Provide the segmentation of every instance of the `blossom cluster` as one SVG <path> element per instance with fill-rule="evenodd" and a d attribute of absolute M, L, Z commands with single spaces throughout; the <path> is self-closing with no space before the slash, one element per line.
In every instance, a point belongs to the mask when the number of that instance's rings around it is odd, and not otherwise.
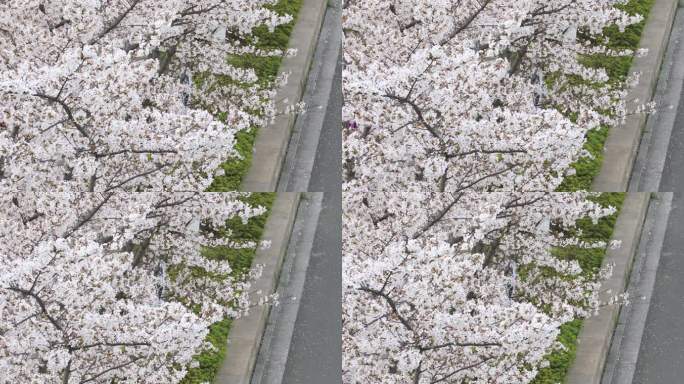
<path fill-rule="evenodd" d="M 345 124 L 343 149 L 345 190 L 440 191 L 554 191 L 571 170 L 570 165 L 585 154 L 582 148 L 588 131 L 603 125 L 614 125 L 626 116 L 624 86 L 610 81 L 605 69 L 588 66 L 582 59 L 589 55 L 628 56 L 634 52 L 610 50 L 599 36 L 606 27 L 616 25 L 622 29 L 641 20 L 640 16 L 630 16 L 616 7 L 626 0 L 440 0 L 348 0 L 343 15 L 344 32 L 343 117 Z"/>
<path fill-rule="evenodd" d="M 204 341 L 211 324 L 226 317 L 237 318 L 249 310 L 250 282 L 260 274 L 258 268 L 237 274 L 225 261 L 204 257 L 203 247 L 221 245 L 233 248 L 252 248 L 258 244 L 236 242 L 225 222 L 232 217 L 244 221 L 264 213 L 264 208 L 247 205 L 238 193 L 83 193 L 5 194 L 0 199 L 0 355 L 0 382 L 48 384 L 135 382 L 177 384 L 185 375 L 194 355 L 211 346 Z M 217 228 L 226 236 L 215 237 Z"/>
<path fill-rule="evenodd" d="M 238 153 L 234 148 L 236 131 L 263 125 L 275 115 L 274 84 L 259 82 L 254 71 L 230 64 L 229 58 L 247 54 L 258 56 L 281 55 L 285 52 L 259 50 L 252 35 L 255 28 L 265 26 L 270 30 L 292 20 L 290 15 L 282 16 L 269 8 L 277 0 L 160 0 L 80 1 L 9 0 L 0 2 L 0 175 L 0 190 L 19 191 L 85 191 L 206 190 L 221 162 Z M 274 80 L 279 84 L 284 78 Z"/>
<path fill-rule="evenodd" d="M 591 201 L 585 193 L 407 193 L 387 192 L 346 194 L 343 200 L 343 381 L 348 384 L 371 383 L 395 384 L 416 383 L 529 383 L 546 363 L 546 354 L 558 347 L 556 340 L 560 325 L 575 318 L 592 315 L 601 304 L 598 297 L 600 282 L 608 271 L 586 271 L 575 259 L 559 257 L 554 250 L 566 247 L 593 248 L 607 244 L 582 242 L 575 223 L 578 219 L 588 217 L 595 221 L 615 212 Z"/>

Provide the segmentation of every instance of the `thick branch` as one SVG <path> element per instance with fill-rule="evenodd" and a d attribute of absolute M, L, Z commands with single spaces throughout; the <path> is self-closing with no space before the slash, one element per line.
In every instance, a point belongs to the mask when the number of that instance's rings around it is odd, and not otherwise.
<path fill-rule="evenodd" d="M 71 107 L 67 105 L 64 101 L 57 97 L 52 96 L 42 93 L 37 93 L 33 95 L 51 102 L 59 104 L 67 115 L 68 119 L 73 123 L 76 128 L 82 135 L 90 140 L 92 140 L 89 133 L 84 126 L 77 122 L 72 112 Z"/>
<path fill-rule="evenodd" d="M 131 2 L 129 7 L 111 22 L 108 26 L 89 42 L 91 45 L 95 43 L 100 39 L 113 30 L 120 24 L 123 20 L 142 0 L 135 0 Z"/>
<path fill-rule="evenodd" d="M 460 200 L 464 193 L 460 193 L 447 205 L 443 209 L 438 212 L 422 227 L 411 238 L 416 239 L 422 235 L 426 231 L 442 219 L 451 208 Z"/>
<path fill-rule="evenodd" d="M 478 9 L 474 12 L 466 19 L 462 23 L 456 27 L 448 34 L 445 37 L 440 43 L 440 45 L 446 44 L 450 40 L 470 26 L 472 23 L 489 4 L 493 0 L 485 0 Z"/>
<path fill-rule="evenodd" d="M 413 332 L 414 330 L 408 320 L 400 314 L 398 309 L 397 304 L 387 293 L 367 287 L 363 286 L 358 289 L 365 292 L 367 292 L 376 297 L 380 297 L 384 299 L 390 307 L 393 313 L 399 320 L 404 326 L 404 327 Z"/>
<path fill-rule="evenodd" d="M 48 312 L 46 304 L 36 293 L 30 290 L 26 290 L 15 286 L 11 286 L 7 289 L 14 292 L 19 293 L 25 296 L 30 297 L 36 301 L 41 310 L 41 312 L 56 329 L 63 333 L 64 333 L 64 329 L 54 317 Z"/>

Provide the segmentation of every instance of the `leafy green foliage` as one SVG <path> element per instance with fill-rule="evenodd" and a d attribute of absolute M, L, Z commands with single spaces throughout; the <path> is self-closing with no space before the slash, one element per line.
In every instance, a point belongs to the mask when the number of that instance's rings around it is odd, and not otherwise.
<path fill-rule="evenodd" d="M 577 319 L 567 323 L 561 326 L 559 338 L 558 339 L 566 349 L 563 351 L 557 351 L 550 354 L 547 358 L 549 362 L 549 366 L 539 371 L 538 375 L 532 383 L 535 384 L 554 384 L 563 382 L 568 369 L 574 359 L 576 351 L 576 340 L 582 327 L 582 321 Z"/>
<path fill-rule="evenodd" d="M 560 330 L 559 341 L 564 345 L 565 349 L 554 351 L 547 356 L 550 365 L 540 370 L 532 384 L 551 384 L 562 383 L 574 359 L 576 350 L 576 341 L 582 325 L 582 319 L 576 319 L 563 325 Z M 577 229 L 582 233 L 575 233 L 582 240 L 589 242 L 603 241 L 607 243 L 611 240 L 614 227 L 625 197 L 625 193 L 603 193 L 591 199 L 605 207 L 610 206 L 617 208 L 617 212 L 611 216 L 602 218 L 595 224 L 588 218 L 582 219 L 577 222 Z M 558 256 L 562 258 L 576 260 L 588 274 L 593 274 L 598 271 L 605 256 L 606 249 L 585 249 L 574 247 L 569 247 L 558 250 Z"/>
<path fill-rule="evenodd" d="M 567 191 L 590 190 L 593 179 L 599 174 L 603 159 L 603 148 L 608 135 L 608 127 L 603 127 L 588 132 L 584 147 L 594 158 L 582 158 L 571 166 L 576 170 L 576 174 L 565 178 L 564 182 L 558 187 L 557 191 Z M 617 50 L 629 49 L 634 50 L 638 48 L 645 21 L 655 0 L 633 0 L 619 7 L 631 15 L 640 14 L 644 16 L 644 20 L 640 23 L 627 27 L 622 34 L 616 26 L 609 27 L 600 39 L 607 42 L 608 47 Z M 622 82 L 627 76 L 633 60 L 633 57 L 609 57 L 602 54 L 584 58 L 583 63 L 591 67 L 600 67 L 605 68 L 612 82 Z"/>
<path fill-rule="evenodd" d="M 252 151 L 258 130 L 255 126 L 248 130 L 239 132 L 236 137 L 237 147 L 240 157 L 231 159 L 222 164 L 221 168 L 226 172 L 223 176 L 216 177 L 207 191 L 215 192 L 239 190 L 240 185 L 252 162 Z M 284 50 L 288 47 L 290 35 L 295 24 L 298 12 L 301 6 L 302 0 L 281 0 L 270 8 L 282 15 L 287 14 L 293 15 L 293 22 L 279 26 L 271 33 L 266 27 L 260 27 L 255 30 L 254 37 L 257 48 L 266 49 L 277 49 Z M 237 67 L 254 69 L 260 80 L 264 84 L 268 84 L 276 77 L 283 57 L 259 57 L 252 55 L 244 55 L 244 56 L 228 58 L 229 62 Z"/>
<path fill-rule="evenodd" d="M 254 35 L 254 43 L 259 48 L 269 50 L 283 50 L 288 47 L 290 35 L 295 24 L 298 11 L 301 6 L 302 0 L 282 0 L 270 8 L 282 15 L 287 14 L 294 15 L 293 22 L 277 27 L 272 34 L 263 26 L 256 28 Z M 234 57 L 229 59 L 230 63 L 238 67 L 254 69 L 260 79 L 267 82 L 273 80 L 277 75 L 282 59 L 281 57 L 259 57 L 251 55 L 246 55 L 239 57 Z"/>
<path fill-rule="evenodd" d="M 591 157 L 585 157 L 581 158 L 571 166 L 577 171 L 574 175 L 566 177 L 558 188 L 558 191 L 571 191 L 590 190 L 593 179 L 597 176 L 600 171 L 601 165 L 603 161 L 603 148 L 608 135 L 609 128 L 604 126 L 598 129 L 592 130 L 587 133 L 586 140 L 583 147 L 591 154 Z"/>
<path fill-rule="evenodd" d="M 241 131 L 236 134 L 236 148 L 241 158 L 231 159 L 220 165 L 224 171 L 224 175 L 216 177 L 208 189 L 209 192 L 222 192 L 239 190 L 243 178 L 247 171 L 251 165 L 253 152 L 252 151 L 256 137 L 257 129 L 254 127 L 248 130 Z"/>
<path fill-rule="evenodd" d="M 211 325 L 207 340 L 214 346 L 215 350 L 207 351 L 198 354 L 195 358 L 199 363 L 198 367 L 190 369 L 180 384 L 199 384 L 207 382 L 212 382 L 216 375 L 220 366 L 226 355 L 226 344 L 232 322 L 232 319 L 225 319 Z M 226 222 L 226 227 L 232 231 L 231 239 L 235 241 L 257 241 L 261 239 L 266 221 L 270 214 L 273 203 L 276 197 L 276 193 L 254 193 L 243 200 L 251 205 L 264 206 L 268 211 L 260 216 L 251 218 L 245 225 L 237 217 Z M 204 250 L 204 255 L 208 258 L 215 260 L 222 260 L 230 263 L 235 275 L 241 275 L 249 270 L 255 253 L 255 249 L 233 249 L 225 247 L 216 247 Z M 219 234 L 225 231 L 218 230 Z"/>

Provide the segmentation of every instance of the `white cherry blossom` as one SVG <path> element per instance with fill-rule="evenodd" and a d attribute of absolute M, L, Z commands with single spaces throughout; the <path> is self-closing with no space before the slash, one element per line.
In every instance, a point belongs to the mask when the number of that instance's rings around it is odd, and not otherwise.
<path fill-rule="evenodd" d="M 274 88 L 285 79 L 276 79 L 274 84 L 261 84 L 253 70 L 238 68 L 228 58 L 248 53 L 258 56 L 282 55 L 286 52 L 258 50 L 251 37 L 256 26 L 266 26 L 270 29 L 290 21 L 290 16 L 280 16 L 265 6 L 274 4 L 276 0 L 150 0 L 84 1 L 7 0 L 0 3 L 0 113 L 0 189 L 12 191 L 63 191 L 67 190 L 108 192 L 113 190 L 142 191 L 152 190 L 197 191 L 206 189 L 220 163 L 237 154 L 234 148 L 236 132 L 252 126 L 263 126 L 275 115 Z"/>
<path fill-rule="evenodd" d="M 600 44 L 585 44 L 586 36 L 600 34 L 606 26 L 616 24 L 621 28 L 641 20 L 616 9 L 625 0 L 419 0 L 347 0 L 343 15 L 344 36 L 343 117 L 346 124 L 343 145 L 345 190 L 422 191 L 553 191 L 562 181 L 571 164 L 583 154 L 582 148 L 587 131 L 603 124 L 614 124 L 624 117 L 624 87 L 610 83 L 604 70 L 587 67 L 581 63 L 581 56 L 593 54 L 629 55 L 633 52 L 613 52 Z"/>
<path fill-rule="evenodd" d="M 221 245 L 231 248 L 255 248 L 257 244 L 230 241 L 230 228 L 224 228 L 228 237 L 214 237 L 212 228 L 220 229 L 228 218 L 238 217 L 243 221 L 265 212 L 264 208 L 248 206 L 234 193 L 56 193 L 3 195 L 0 199 L 0 374 L 0 382 L 51 384 L 138 382 L 166 384 L 177 383 L 183 378 L 195 354 L 211 346 L 204 341 L 211 324 L 226 317 L 236 318 L 242 316 L 252 304 L 249 299 L 251 281 L 261 273 L 259 267 L 240 275 L 233 272 L 228 262 L 202 256 L 202 247 Z"/>
<path fill-rule="evenodd" d="M 546 363 L 545 356 L 555 348 L 560 325 L 574 318 L 589 316 L 599 307 L 598 292 L 601 280 L 609 271 L 584 271 L 577 261 L 558 257 L 552 249 L 566 246 L 602 247 L 606 244 L 585 244 L 571 234 L 577 220 L 585 216 L 597 220 L 615 211 L 587 200 L 586 193 L 408 193 L 389 192 L 345 194 L 343 201 L 343 383 L 348 384 L 375 383 L 391 384 L 482 383 L 529 383 Z"/>

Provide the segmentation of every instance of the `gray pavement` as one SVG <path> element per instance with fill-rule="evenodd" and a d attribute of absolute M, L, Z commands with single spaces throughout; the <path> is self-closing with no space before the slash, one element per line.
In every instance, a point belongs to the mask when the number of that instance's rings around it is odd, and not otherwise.
<path fill-rule="evenodd" d="M 341 378 L 341 193 L 318 193 L 305 193 L 300 205 L 278 287 L 281 304 L 271 311 L 252 379 L 251 384 L 341 384 Z"/>
<path fill-rule="evenodd" d="M 639 76 L 639 83 L 629 89 L 626 97 L 628 113 L 623 122 L 609 131 L 604 145 L 603 154 L 604 159 L 599 173 L 592 182 L 592 191 L 612 192 L 629 190 L 629 184 L 631 176 L 634 170 L 640 143 L 648 119 L 645 113 L 633 113 L 635 107 L 639 104 L 653 100 L 660 73 L 668 48 L 668 44 L 678 5 L 679 0 L 654 0 L 640 39 L 639 48 L 647 50 L 648 54 L 635 57 L 630 68 L 630 74 Z M 656 191 L 656 188 L 647 191 Z"/>
<path fill-rule="evenodd" d="M 607 249 L 601 266 L 605 268 L 612 268 L 612 274 L 602 282 L 598 300 L 603 303 L 610 303 L 615 295 L 625 291 L 628 284 L 630 271 L 638 251 L 641 236 L 651 197 L 649 193 L 629 193 L 625 198 L 622 208 L 615 224 L 611 239 L 620 242 L 620 247 Z M 597 384 L 601 383 L 602 374 L 607 362 L 607 356 L 610 349 L 613 334 L 620 310 L 619 306 L 607 304 L 601 307 L 595 315 L 585 319 L 577 339 L 576 356 L 565 378 L 564 384 Z"/>
<path fill-rule="evenodd" d="M 684 273 L 684 258 L 681 251 L 684 247 L 684 238 L 681 234 L 681 229 L 684 224 L 684 193 L 660 193 L 652 201 L 642 234 L 639 255 L 635 263 L 629 287 L 631 305 L 623 307 L 613 339 L 613 347 L 610 352 L 602 384 L 676 384 L 684 382 L 684 321 L 684 281 L 681 277 Z"/>
<path fill-rule="evenodd" d="M 304 113 L 297 116 L 289 141 L 286 155 L 280 172 L 277 191 L 296 191 L 329 192 L 339 191 L 341 186 L 341 114 L 342 104 L 341 81 L 341 49 L 342 45 L 341 26 L 341 0 L 330 0 L 328 5 L 302 99 L 306 106 Z"/>
<path fill-rule="evenodd" d="M 330 28 L 324 21 L 329 25 L 330 21 L 330 0 L 302 0 L 302 5 L 295 25 L 290 36 L 289 48 L 295 49 L 298 53 L 293 56 L 288 56 L 283 59 L 279 69 L 279 74 L 288 74 L 288 82 L 277 90 L 275 100 L 282 102 L 289 99 L 289 103 L 299 102 L 306 93 L 312 71 L 316 72 L 320 69 L 324 69 L 331 75 L 323 75 L 321 79 L 332 78 L 335 67 L 335 53 L 327 55 L 333 59 L 330 65 L 323 65 L 313 57 L 321 44 L 326 45 L 329 38 L 336 36 L 333 32 L 326 33 Z M 258 131 L 253 148 L 253 156 L 252 163 L 241 184 L 241 190 L 252 192 L 265 192 L 282 191 L 303 192 L 306 188 L 285 190 L 278 188 L 281 171 L 286 160 L 289 144 L 296 125 L 296 116 L 291 113 L 282 113 L 276 115 L 272 122 L 266 127 Z M 314 139 L 309 142 L 317 143 L 319 139 Z M 325 106 L 325 100 L 320 104 Z M 329 93 L 322 91 L 325 96 Z"/>
<path fill-rule="evenodd" d="M 341 384 L 341 228 L 341 191 L 336 193 L 325 193 L 323 200 L 323 207 L 320 215 L 300 307 L 295 326 L 286 369 L 283 384 Z"/>
<path fill-rule="evenodd" d="M 684 14 L 679 7 L 675 19 L 666 54 L 663 61 L 654 99 L 657 105 L 657 112 L 649 116 L 640 143 L 638 152 L 630 179 L 629 190 L 649 192 L 658 191 L 684 191 L 684 177 L 680 177 L 684 171 L 684 102 L 681 98 L 684 82 Z"/>
<path fill-rule="evenodd" d="M 663 191 L 684 192 L 684 162 L 684 99 L 680 98 L 677 107 L 675 122 L 670 139 L 666 159 L 659 190 Z M 682 56 L 682 61 L 678 64 L 680 68 L 684 68 L 684 56 Z"/>
<path fill-rule="evenodd" d="M 621 307 L 612 337 L 612 344 L 607 356 L 601 384 L 631 384 L 633 379 L 641 346 L 644 329 L 650 306 L 664 239 L 668 226 L 668 220 L 671 209 L 673 193 L 659 193 L 652 196 L 640 235 L 637 235 L 639 242 L 635 255 L 627 288 L 630 303 Z"/>
<path fill-rule="evenodd" d="M 343 101 L 341 85 L 342 57 L 340 52 L 333 87 L 328 103 L 327 111 L 314 163 L 308 190 L 311 191 L 320 191 L 327 192 L 340 191 L 342 187 L 341 163 L 342 153 L 342 113 L 341 113 Z"/>
<path fill-rule="evenodd" d="M 251 299 L 254 303 L 260 296 L 276 292 L 281 267 L 287 257 L 291 236 L 296 220 L 301 194 L 297 193 L 282 193 L 277 196 L 263 232 L 263 239 L 270 241 L 270 246 L 265 248 L 259 248 L 256 252 L 253 263 L 262 266 L 262 275 L 251 284 Z M 227 340 L 228 357 L 223 360 L 214 383 L 219 384 L 249 384 L 251 377 L 269 315 L 269 306 L 259 305 L 249 311 L 249 314 L 233 321 Z"/>
<path fill-rule="evenodd" d="M 684 193 L 675 193 L 673 197 L 672 208 L 670 213 L 655 280 L 638 356 L 635 373 L 632 383 L 637 384 L 675 384 L 684 382 L 684 320 L 684 260 L 684 237 L 681 232 L 684 227 Z"/>

